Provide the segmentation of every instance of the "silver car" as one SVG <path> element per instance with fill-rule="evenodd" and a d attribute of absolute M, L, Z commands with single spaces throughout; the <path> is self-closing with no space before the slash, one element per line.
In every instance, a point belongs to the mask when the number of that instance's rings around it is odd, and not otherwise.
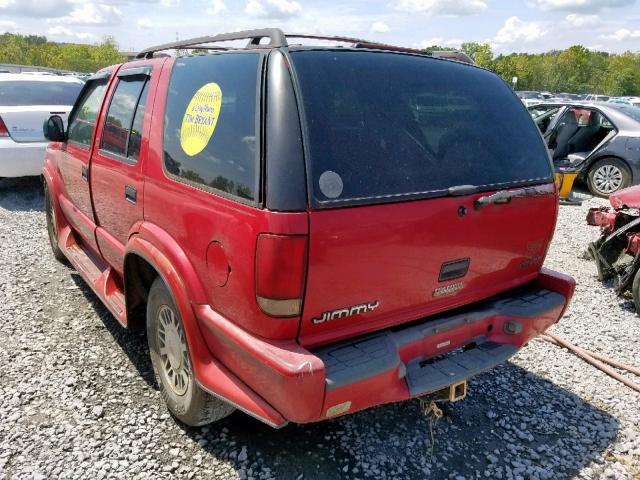
<path fill-rule="evenodd" d="M 529 112 L 542 133 L 554 164 L 559 165 L 568 165 L 576 169 L 579 180 L 586 182 L 591 192 L 599 197 L 606 197 L 628 186 L 640 184 L 640 108 L 621 103 L 599 102 L 548 102 L 529 107 Z"/>
<path fill-rule="evenodd" d="M 43 123 L 52 115 L 60 115 L 65 121 L 84 83 L 79 78 L 32 72 L 30 73 L 0 73 L 0 177 L 16 177 L 40 175 L 42 170 L 45 149 L 48 143 L 43 135 Z"/>

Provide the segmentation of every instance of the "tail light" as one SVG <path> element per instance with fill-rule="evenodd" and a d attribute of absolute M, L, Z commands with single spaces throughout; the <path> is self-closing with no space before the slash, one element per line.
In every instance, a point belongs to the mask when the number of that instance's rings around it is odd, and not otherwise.
<path fill-rule="evenodd" d="M 258 305 L 267 314 L 274 317 L 290 317 L 300 315 L 303 298 L 307 259 L 307 245 L 308 241 L 306 236 L 294 236 L 263 234 L 258 237 L 256 256 L 256 297 Z"/>
<path fill-rule="evenodd" d="M 1 116 L 0 118 L 0 137 L 9 137 L 9 132 Z"/>

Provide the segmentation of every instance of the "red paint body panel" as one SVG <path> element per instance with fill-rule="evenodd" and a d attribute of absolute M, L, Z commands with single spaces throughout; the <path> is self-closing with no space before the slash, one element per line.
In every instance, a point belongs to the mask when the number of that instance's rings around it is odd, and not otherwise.
<path fill-rule="evenodd" d="M 181 275 L 174 267 L 173 262 L 151 243 L 135 235 L 128 244 L 128 253 L 138 255 L 154 265 L 171 291 L 181 315 L 190 351 L 192 364 L 197 378 L 203 387 L 227 399 L 242 409 L 275 426 L 280 426 L 287 422 L 277 412 L 239 380 L 213 357 L 204 341 L 196 321 L 193 309 L 190 302 L 189 293 Z"/>
<path fill-rule="evenodd" d="M 152 127 L 152 116 L 154 100 L 161 69 L 165 58 L 127 63 L 127 68 L 146 66 L 152 67 L 149 80 L 149 90 L 144 115 L 142 139 L 138 161 L 134 164 L 128 163 L 123 159 L 109 154 L 100 149 L 104 136 L 109 134 L 105 128 L 106 110 L 97 123 L 95 139 L 95 148 L 91 162 L 91 192 L 97 224 L 96 237 L 102 256 L 122 275 L 125 247 L 129 238 L 135 231 L 134 226 L 143 219 L 144 191 L 144 179 L 143 172 L 148 146 L 148 134 Z M 137 191 L 137 199 L 135 204 L 125 199 L 125 190 L 129 186 Z M 117 81 L 112 81 L 105 96 L 105 104 L 108 105 L 117 86 Z"/>
<path fill-rule="evenodd" d="M 479 300 L 528 282 L 538 275 L 554 230 L 557 198 L 553 195 L 514 199 L 510 204 L 491 205 L 475 211 L 472 204 L 482 193 L 466 197 L 433 199 L 404 203 L 311 212 L 308 278 L 300 340 L 303 345 L 317 345 L 409 321 Z M 312 318 L 321 316 L 323 311 L 342 308 L 374 301 L 381 302 L 376 311 L 313 325 Z M 470 258 L 469 272 L 462 278 L 444 282 L 438 282 L 439 272 L 444 262 Z M 435 289 L 462 281 L 465 287 L 452 294 L 437 298 L 433 296 Z M 457 212 L 462 205 L 469 212 L 462 218 Z"/>
<path fill-rule="evenodd" d="M 255 255 L 258 236 L 262 233 L 289 235 L 306 235 L 308 231 L 307 213 L 277 213 L 259 209 L 208 193 L 167 177 L 162 167 L 162 128 L 153 128 L 150 134 L 145 186 L 145 222 L 161 227 L 172 240 L 178 245 L 197 278 L 187 284 L 197 283 L 203 294 L 192 299 L 196 303 L 207 303 L 217 312 L 246 330 L 260 336 L 275 339 L 295 338 L 299 324 L 299 318 L 272 318 L 261 311 L 255 299 Z M 207 248 L 214 240 L 222 246 L 231 270 L 226 283 L 221 287 L 208 280 L 210 276 L 206 259 Z M 161 99 L 165 99 L 170 73 L 165 64 L 156 96 Z M 164 103 L 157 103 L 154 110 L 154 118 L 164 118 Z M 168 59 L 167 64 L 174 60 Z"/>
<path fill-rule="evenodd" d="M 633 186 L 612 194 L 610 195 L 609 200 L 614 209 L 631 208 L 640 208 L 640 186 Z"/>
<path fill-rule="evenodd" d="M 325 384 L 324 365 L 321 360 L 291 340 L 287 341 L 269 340 L 250 335 L 214 311 L 208 306 L 196 306 L 195 311 L 200 323 L 204 337 L 216 356 L 223 364 L 231 366 L 239 377 L 250 387 L 272 405 L 288 420 L 300 423 L 311 421 L 320 417 Z"/>
<path fill-rule="evenodd" d="M 60 193 L 73 207 L 72 211 L 66 210 L 67 218 L 77 232 L 81 235 L 83 242 L 88 245 L 97 253 L 98 248 L 95 238 L 95 220 L 91 200 L 89 184 L 82 176 L 82 168 L 89 169 L 90 149 L 72 144 L 63 144 L 62 152 L 58 160 L 58 166 L 62 181 L 60 182 L 63 187 Z"/>
<path fill-rule="evenodd" d="M 323 361 L 312 352 L 293 342 L 269 341 L 248 334 L 216 313 L 208 306 L 195 306 L 195 312 L 208 344 L 214 346 L 214 351 L 223 364 L 233 365 L 238 376 L 288 420 L 300 423 L 314 422 L 327 418 L 327 410 L 344 402 L 351 402 L 350 413 L 384 403 L 400 401 L 411 398 L 406 382 L 397 367 L 341 388 L 325 391 L 325 371 Z M 563 295 L 566 301 L 560 305 L 534 317 L 520 318 L 512 316 L 496 315 L 413 342 L 401 345 L 398 349 L 400 360 L 406 364 L 415 358 L 430 357 L 457 349 L 482 336 L 493 342 L 513 345 L 520 348 L 532 338 L 545 331 L 561 317 L 573 294 L 575 283 L 570 277 L 543 269 L 541 274 L 534 283 L 538 286 Z M 504 322 L 515 319 L 521 321 L 524 327 L 519 334 L 506 334 L 503 329 Z M 437 348 L 443 341 L 449 341 L 446 349 Z M 324 396 L 324 402 L 317 401 Z"/>

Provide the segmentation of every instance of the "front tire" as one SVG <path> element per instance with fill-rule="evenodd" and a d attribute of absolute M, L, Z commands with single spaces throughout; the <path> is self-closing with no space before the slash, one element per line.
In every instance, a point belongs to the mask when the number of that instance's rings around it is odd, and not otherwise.
<path fill-rule="evenodd" d="M 47 229 L 49 241 L 54 257 L 59 261 L 66 264 L 66 258 L 58 244 L 58 229 L 55 214 L 54 206 L 48 186 L 44 183 L 44 192 L 46 216 Z"/>
<path fill-rule="evenodd" d="M 596 162 L 589 171 L 588 176 L 588 187 L 592 194 L 599 197 L 608 198 L 610 195 L 631 185 L 631 172 L 625 162 L 616 158 L 605 158 Z"/>
<path fill-rule="evenodd" d="M 219 420 L 231 414 L 236 409 L 227 403 L 212 396 L 199 387 L 195 377 L 181 317 L 169 290 L 161 278 L 157 277 L 154 281 L 149 292 L 147 307 L 147 336 L 151 359 L 161 395 L 172 415 L 180 421 L 190 426 L 199 426 Z"/>

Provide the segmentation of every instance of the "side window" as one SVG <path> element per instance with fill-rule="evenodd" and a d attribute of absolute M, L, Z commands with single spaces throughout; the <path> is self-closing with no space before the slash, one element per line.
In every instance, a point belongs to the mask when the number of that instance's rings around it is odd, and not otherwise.
<path fill-rule="evenodd" d="M 92 136 L 95 126 L 97 117 L 104 95 L 107 83 L 106 80 L 96 80 L 85 90 L 76 107 L 73 117 L 69 120 L 68 135 L 68 140 L 84 145 L 90 145 Z"/>
<path fill-rule="evenodd" d="M 147 92 L 146 84 L 148 83 L 146 76 L 129 76 L 120 78 L 110 103 L 103 132 L 101 149 L 115 154 L 137 160 L 139 152 L 141 131 Z M 133 143 L 133 149 L 130 148 Z"/>
<path fill-rule="evenodd" d="M 149 82 L 147 81 L 145 84 L 140 97 L 131 128 L 128 147 L 128 157 L 137 161 L 140 151 L 144 115 L 146 108 Z"/>
<path fill-rule="evenodd" d="M 223 53 L 178 58 L 174 65 L 167 96 L 164 131 L 164 165 L 168 174 L 181 181 L 248 200 L 256 199 L 256 170 L 257 156 L 256 123 L 256 103 L 259 57 L 258 53 Z"/>
<path fill-rule="evenodd" d="M 538 127 L 543 134 L 549 130 L 549 127 L 560 111 L 560 107 L 552 107 L 538 106 L 540 107 L 530 108 L 529 112 L 538 126 Z"/>
<path fill-rule="evenodd" d="M 585 109 L 575 109 L 574 111 L 575 113 L 577 122 L 579 126 L 586 126 L 590 124 L 591 110 Z"/>

